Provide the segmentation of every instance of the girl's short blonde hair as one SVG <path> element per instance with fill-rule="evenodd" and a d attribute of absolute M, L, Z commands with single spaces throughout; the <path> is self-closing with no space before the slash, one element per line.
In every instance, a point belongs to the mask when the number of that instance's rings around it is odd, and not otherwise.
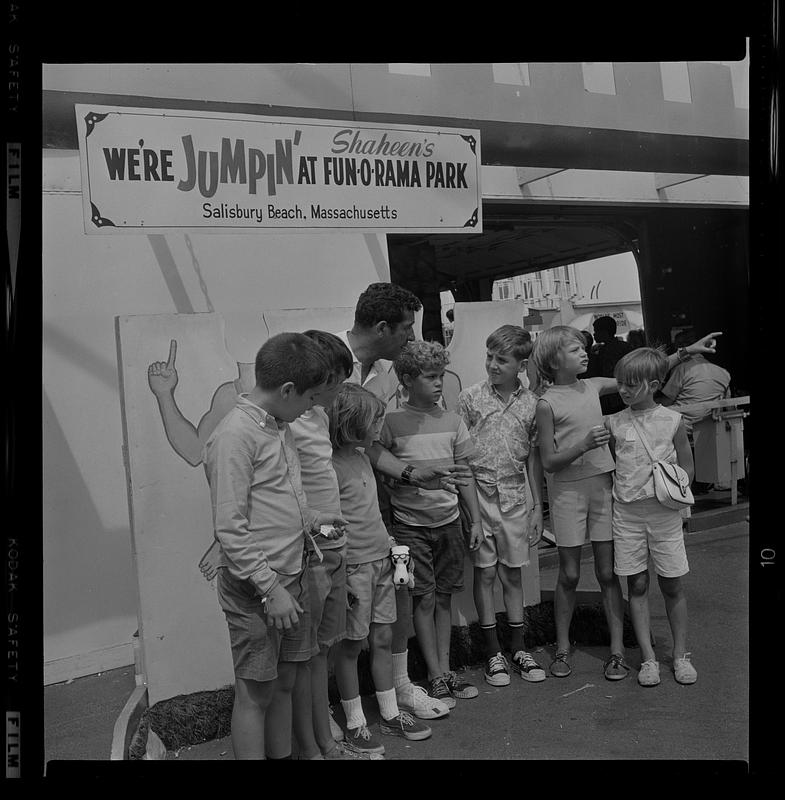
<path fill-rule="evenodd" d="M 643 383 L 647 385 L 656 380 L 663 384 L 667 376 L 669 363 L 668 359 L 660 349 L 647 347 L 640 347 L 626 354 L 618 361 L 614 369 L 614 376 L 619 383 L 630 385 L 635 385 Z"/>
<path fill-rule="evenodd" d="M 344 383 L 339 390 L 334 401 L 327 410 L 329 423 L 329 433 L 332 446 L 337 449 L 346 445 L 363 442 L 376 421 L 385 414 L 385 404 L 371 392 L 356 384 Z"/>
<path fill-rule="evenodd" d="M 555 378 L 555 373 L 559 366 L 559 352 L 570 342 L 579 343 L 582 347 L 586 348 L 586 341 L 579 330 L 570 326 L 558 325 L 550 328 L 539 334 L 535 341 L 531 357 L 540 376 L 544 381 L 553 382 Z"/>

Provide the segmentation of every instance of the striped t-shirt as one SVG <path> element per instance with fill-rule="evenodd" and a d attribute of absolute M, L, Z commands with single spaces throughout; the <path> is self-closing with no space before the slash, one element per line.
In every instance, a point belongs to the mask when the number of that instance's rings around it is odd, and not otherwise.
<path fill-rule="evenodd" d="M 456 413 L 435 406 L 428 410 L 417 409 L 404 402 L 401 408 L 386 414 L 380 440 L 384 447 L 401 460 L 415 467 L 430 467 L 451 465 L 458 459 L 466 459 L 473 453 L 474 447 L 466 425 Z M 452 522 L 459 517 L 458 499 L 456 495 L 446 490 L 425 490 L 412 486 L 400 484 L 390 490 L 390 500 L 396 520 L 408 525 L 436 527 Z"/>

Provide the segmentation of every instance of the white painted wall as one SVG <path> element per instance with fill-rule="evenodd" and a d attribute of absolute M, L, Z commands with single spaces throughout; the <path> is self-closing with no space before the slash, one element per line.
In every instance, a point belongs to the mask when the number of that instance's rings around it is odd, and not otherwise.
<path fill-rule="evenodd" d="M 371 282 L 390 280 L 385 236 L 349 234 L 266 235 L 237 237 L 229 235 L 87 236 L 83 229 L 78 152 L 46 150 L 43 155 L 43 349 L 44 642 L 45 684 L 133 663 L 131 640 L 137 628 L 137 594 L 131 551 L 126 477 L 124 469 L 114 316 L 217 311 L 225 319 L 227 350 L 237 361 L 252 362 L 259 345 L 268 337 L 261 312 L 270 308 L 353 306 L 361 291 Z"/>

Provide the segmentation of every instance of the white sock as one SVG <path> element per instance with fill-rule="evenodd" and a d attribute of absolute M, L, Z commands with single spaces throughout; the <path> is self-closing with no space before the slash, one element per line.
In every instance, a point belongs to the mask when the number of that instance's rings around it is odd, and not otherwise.
<path fill-rule="evenodd" d="M 400 653 L 392 653 L 393 677 L 393 683 L 395 689 L 401 688 L 411 683 L 408 673 L 408 649 Z"/>
<path fill-rule="evenodd" d="M 366 724 L 366 719 L 362 709 L 361 698 L 358 694 L 358 696 L 347 701 L 341 700 L 341 702 L 346 718 L 348 728 L 355 729 Z"/>
<path fill-rule="evenodd" d="M 381 692 L 377 691 L 376 694 L 381 716 L 386 720 L 391 720 L 398 716 L 399 712 L 396 696 L 395 688 Z"/>

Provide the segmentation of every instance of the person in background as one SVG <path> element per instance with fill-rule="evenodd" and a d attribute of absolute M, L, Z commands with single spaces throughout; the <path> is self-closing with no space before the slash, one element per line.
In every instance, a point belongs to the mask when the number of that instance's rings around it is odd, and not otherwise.
<path fill-rule="evenodd" d="M 580 331 L 586 341 L 586 350 L 587 354 L 591 354 L 595 344 L 593 335 L 587 330 Z"/>
<path fill-rule="evenodd" d="M 696 338 L 693 331 L 690 329 L 679 332 L 674 339 L 674 343 L 679 362 L 670 372 L 666 382 L 657 396 L 657 400 L 664 406 L 670 406 L 681 413 L 690 443 L 694 447 L 693 428 L 695 424 L 709 415 L 710 411 L 691 411 L 683 408 L 692 404 L 715 401 L 730 396 L 730 386 L 731 376 L 726 370 L 710 361 L 700 353 L 688 355 L 685 348 L 693 344 Z M 693 482 L 693 491 L 702 494 L 712 489 L 712 483 Z"/>
<path fill-rule="evenodd" d="M 681 407 L 693 404 L 718 400 L 729 396 L 731 377 L 728 371 L 711 362 L 702 353 L 687 353 L 686 348 L 694 343 L 697 338 L 692 330 L 685 330 L 678 333 L 674 340 L 679 358 L 679 363 L 671 370 L 658 398 L 660 403 L 665 406 L 671 406 L 682 414 L 685 421 L 688 435 L 692 435 L 693 424 L 708 415 L 708 411 L 681 411 Z"/>
<path fill-rule="evenodd" d="M 595 346 L 589 356 L 588 365 L 583 378 L 613 378 L 615 366 L 619 359 L 631 349 L 627 343 L 616 337 L 617 325 L 613 317 L 605 315 L 597 318 L 593 323 Z M 599 398 L 603 415 L 615 413 L 623 409 L 624 405 L 615 389 Z"/>
<path fill-rule="evenodd" d="M 445 313 L 447 320 L 443 325 L 443 330 L 445 347 L 449 345 L 454 333 L 454 309 L 448 309 Z"/>
<path fill-rule="evenodd" d="M 631 349 L 635 349 L 647 346 L 645 333 L 643 329 L 638 329 L 629 331 L 627 338 L 627 343 Z"/>

